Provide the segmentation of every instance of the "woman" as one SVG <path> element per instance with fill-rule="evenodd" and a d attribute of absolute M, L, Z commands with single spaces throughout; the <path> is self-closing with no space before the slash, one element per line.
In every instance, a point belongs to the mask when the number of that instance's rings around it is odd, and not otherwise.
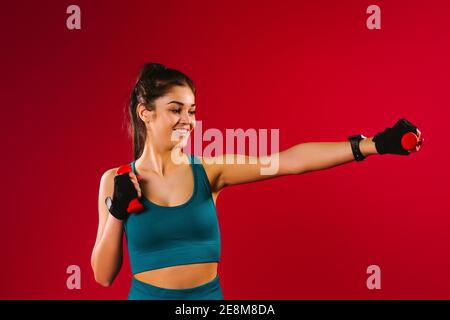
<path fill-rule="evenodd" d="M 130 127 L 133 137 L 133 149 L 135 161 L 131 162 L 132 172 L 118 175 L 117 168 L 108 169 L 101 178 L 99 193 L 99 225 L 91 262 L 96 281 L 104 286 L 110 286 L 120 269 L 122 262 L 122 234 L 126 234 L 132 272 L 132 284 L 128 295 L 128 299 L 223 299 L 217 269 L 220 256 L 220 233 L 215 208 L 216 199 L 221 190 L 227 186 L 245 183 L 291 174 L 299 174 L 329 168 L 355 160 L 360 161 L 369 155 L 390 153 L 405 155 L 420 149 L 421 140 L 413 150 L 407 151 L 401 146 L 401 137 L 408 132 L 413 132 L 420 137 L 419 129 L 404 119 L 400 119 L 394 126 L 368 139 L 362 135 L 349 137 L 348 141 L 298 144 L 284 151 L 264 157 L 266 161 L 276 155 L 278 160 L 278 171 L 270 175 L 261 175 L 262 158 L 253 158 L 254 162 L 249 161 L 252 157 L 241 155 L 233 155 L 234 162 L 219 161 L 225 156 L 205 158 L 184 154 L 182 149 L 195 125 L 195 88 L 193 82 L 183 73 L 156 63 L 145 64 L 131 95 L 129 106 Z M 127 204 L 137 196 L 144 209 L 138 213 L 128 214 Z M 237 158 L 245 159 L 244 164 L 238 163 Z"/>

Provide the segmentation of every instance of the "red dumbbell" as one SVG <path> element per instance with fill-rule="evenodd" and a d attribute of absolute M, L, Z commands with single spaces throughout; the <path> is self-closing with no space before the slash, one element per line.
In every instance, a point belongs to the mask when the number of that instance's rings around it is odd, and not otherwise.
<path fill-rule="evenodd" d="M 132 213 L 136 213 L 141 212 L 144 208 L 138 198 L 135 198 L 130 201 L 130 202 L 127 209 L 127 212 L 131 214 Z M 128 163 L 127 165 L 123 165 L 118 168 L 117 170 L 117 174 L 121 175 L 122 174 L 127 174 L 130 172 L 132 172 L 132 169 L 130 165 Z"/>
<path fill-rule="evenodd" d="M 417 147 L 422 145 L 424 139 L 421 137 L 421 133 L 418 128 L 417 131 L 417 136 L 414 132 L 409 132 L 403 135 L 401 141 L 402 146 L 405 150 L 410 151 L 414 151 Z"/>

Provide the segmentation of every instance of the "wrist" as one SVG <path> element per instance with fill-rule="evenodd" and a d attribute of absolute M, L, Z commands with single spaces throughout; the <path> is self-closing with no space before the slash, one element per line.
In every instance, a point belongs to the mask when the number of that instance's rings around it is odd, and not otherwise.
<path fill-rule="evenodd" d="M 116 223 L 123 224 L 125 220 L 126 219 L 120 218 L 120 217 L 113 214 L 114 213 L 109 212 L 109 216 L 110 220 L 114 221 Z"/>
<path fill-rule="evenodd" d="M 375 146 L 375 142 L 371 139 L 373 139 L 373 137 L 369 137 L 365 139 L 363 139 L 359 142 L 359 146 L 361 153 L 365 156 L 373 155 L 374 154 L 378 154 L 377 150 Z"/>
<path fill-rule="evenodd" d="M 105 203 L 109 212 L 111 216 L 118 220 L 124 220 L 127 214 L 126 209 L 126 208 L 122 206 L 120 202 L 116 200 L 115 201 L 109 197 L 105 198 Z"/>

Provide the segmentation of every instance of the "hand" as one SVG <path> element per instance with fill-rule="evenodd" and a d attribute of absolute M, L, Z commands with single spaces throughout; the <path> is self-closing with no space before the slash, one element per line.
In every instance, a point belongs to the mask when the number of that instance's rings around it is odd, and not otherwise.
<path fill-rule="evenodd" d="M 135 174 L 131 172 L 125 172 L 114 177 L 114 191 L 112 199 L 108 197 L 106 201 L 110 200 L 110 204 L 108 208 L 111 214 L 116 218 L 120 220 L 125 220 L 129 214 L 137 211 L 130 211 L 130 203 L 132 200 L 137 201 L 137 198 L 140 198 L 142 194 L 137 178 Z M 134 208 L 135 210 L 140 211 L 142 208 L 141 204 L 136 202 Z M 136 204 L 138 205 L 136 208 Z"/>
<path fill-rule="evenodd" d="M 375 142 L 375 146 L 379 154 L 389 154 L 408 155 L 412 152 L 416 152 L 420 149 L 423 139 L 421 139 L 421 133 L 416 126 L 407 120 L 401 117 L 397 122 L 392 128 L 387 128 L 382 132 L 376 134 L 372 140 Z M 402 145 L 402 139 L 404 135 L 409 132 L 412 132 L 417 136 L 419 141 L 413 150 L 406 150 Z"/>
<path fill-rule="evenodd" d="M 142 197 L 142 193 L 139 182 L 140 181 L 140 177 L 136 176 L 133 172 L 129 172 L 129 175 L 130 179 L 134 186 L 137 192 L 138 196 L 138 198 L 140 198 Z"/>

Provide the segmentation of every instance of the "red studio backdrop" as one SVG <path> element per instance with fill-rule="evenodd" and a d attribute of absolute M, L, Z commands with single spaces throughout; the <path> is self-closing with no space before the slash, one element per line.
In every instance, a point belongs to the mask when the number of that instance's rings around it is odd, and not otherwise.
<path fill-rule="evenodd" d="M 125 242 L 123 267 L 112 285 L 106 288 L 96 283 L 89 263 L 98 225 L 97 204 L 100 178 L 106 170 L 133 161 L 131 141 L 124 127 L 124 107 L 140 68 L 145 62 L 158 62 L 186 73 L 197 86 L 197 118 L 205 129 L 279 129 L 280 151 L 303 142 L 345 141 L 349 135 L 362 133 L 369 138 L 404 117 L 419 127 L 425 140 L 420 151 L 409 156 L 374 155 L 361 162 L 352 162 L 329 169 L 228 187 L 220 193 L 216 203 L 222 242 L 219 272 L 225 299 L 450 299 L 450 215 L 447 135 L 449 115 L 450 33 L 448 1 L 285 1 L 81 1 L 35 1 L 5 2 L 1 7 L 2 115 L 2 140 L 3 194 L 0 288 L 0 299 L 126 299 L 132 277 Z M 80 8 L 81 29 L 69 30 L 66 24 L 68 6 L 75 4 Z M 368 289 L 368 266 L 377 265 L 381 271 L 381 289 Z M 81 289 L 67 288 L 68 266 L 80 267 Z M 380 9 L 381 29 L 369 29 L 367 7 L 377 5 Z M 401 200 L 412 196 L 414 201 L 406 203 Z"/>

